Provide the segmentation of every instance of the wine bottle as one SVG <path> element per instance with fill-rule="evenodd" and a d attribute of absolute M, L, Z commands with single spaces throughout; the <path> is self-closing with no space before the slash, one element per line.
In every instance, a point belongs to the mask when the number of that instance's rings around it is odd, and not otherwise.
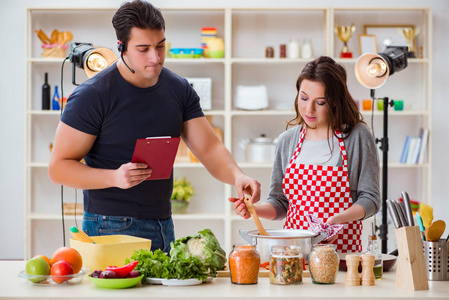
<path fill-rule="evenodd" d="M 50 86 L 48 83 L 48 73 L 45 73 L 45 81 L 43 85 L 42 86 L 42 110 L 50 110 L 50 106 L 51 94 L 50 96 L 51 91 Z"/>
<path fill-rule="evenodd" d="M 60 109 L 59 98 L 58 87 L 56 84 L 55 89 L 55 90 L 52 101 L 52 110 L 58 110 Z"/>

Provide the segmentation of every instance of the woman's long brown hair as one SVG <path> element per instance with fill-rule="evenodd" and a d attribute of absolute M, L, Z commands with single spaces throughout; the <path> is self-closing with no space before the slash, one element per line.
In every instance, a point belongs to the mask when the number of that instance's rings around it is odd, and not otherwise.
<path fill-rule="evenodd" d="M 361 114 L 354 100 L 350 94 L 347 87 L 347 75 L 343 66 L 335 62 L 332 58 L 325 56 L 321 56 L 306 64 L 299 76 L 296 83 L 297 95 L 296 94 L 295 105 L 296 117 L 288 122 L 287 127 L 292 126 L 300 125 L 305 123 L 298 110 L 298 97 L 301 84 L 303 80 L 308 80 L 316 82 L 321 82 L 325 88 L 325 101 L 327 109 L 329 113 L 329 126 L 332 127 L 333 131 L 338 130 L 348 136 L 349 136 L 355 126 L 359 123 L 364 122 Z"/>

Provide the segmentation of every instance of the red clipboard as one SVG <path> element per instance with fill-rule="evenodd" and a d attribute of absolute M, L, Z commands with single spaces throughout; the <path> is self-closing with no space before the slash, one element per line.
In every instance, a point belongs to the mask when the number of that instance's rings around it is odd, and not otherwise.
<path fill-rule="evenodd" d="M 135 147 L 132 162 L 139 162 L 146 163 L 151 170 L 152 168 L 152 173 L 150 177 L 145 180 L 169 179 L 171 175 L 175 158 L 180 141 L 180 137 L 157 137 L 155 138 L 137 139 Z"/>

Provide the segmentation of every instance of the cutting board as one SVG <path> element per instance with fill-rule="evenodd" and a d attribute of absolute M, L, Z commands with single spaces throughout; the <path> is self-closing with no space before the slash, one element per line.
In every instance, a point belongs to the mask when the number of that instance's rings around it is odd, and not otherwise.
<path fill-rule="evenodd" d="M 220 271 L 217 271 L 217 277 L 230 277 L 230 271 L 228 267 L 226 266 L 224 270 Z M 259 277 L 269 277 L 269 270 L 268 270 L 264 268 L 260 268 L 259 271 Z M 303 277 L 310 277 L 310 273 L 308 269 L 307 270 L 303 270 Z"/>

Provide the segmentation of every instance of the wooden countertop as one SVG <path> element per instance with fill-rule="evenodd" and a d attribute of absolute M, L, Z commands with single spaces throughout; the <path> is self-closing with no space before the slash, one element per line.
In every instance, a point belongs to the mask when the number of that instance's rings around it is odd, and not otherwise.
<path fill-rule="evenodd" d="M 115 290 L 98 288 L 85 276 L 80 284 L 72 286 L 35 286 L 28 283 L 22 278 L 18 277 L 18 273 L 25 268 L 25 261 L 0 261 L 0 299 L 94 299 L 103 298 L 126 299 L 193 299 L 199 298 L 206 299 L 248 299 L 261 300 L 281 298 L 286 299 L 357 299 L 361 298 L 368 299 L 395 299 L 399 298 L 406 299 L 449 299 L 449 281 L 429 281 L 429 290 L 423 291 L 411 291 L 395 287 L 395 270 L 386 272 L 381 280 L 376 280 L 376 286 L 345 286 L 345 272 L 339 272 L 336 283 L 332 285 L 318 285 L 312 283 L 310 277 L 303 278 L 303 284 L 286 286 L 274 285 L 269 283 L 269 278 L 259 278 L 259 283 L 255 285 L 236 285 L 231 283 L 229 278 L 215 278 L 212 282 L 194 286 L 179 287 L 154 285 L 144 285 L 128 289 Z"/>

